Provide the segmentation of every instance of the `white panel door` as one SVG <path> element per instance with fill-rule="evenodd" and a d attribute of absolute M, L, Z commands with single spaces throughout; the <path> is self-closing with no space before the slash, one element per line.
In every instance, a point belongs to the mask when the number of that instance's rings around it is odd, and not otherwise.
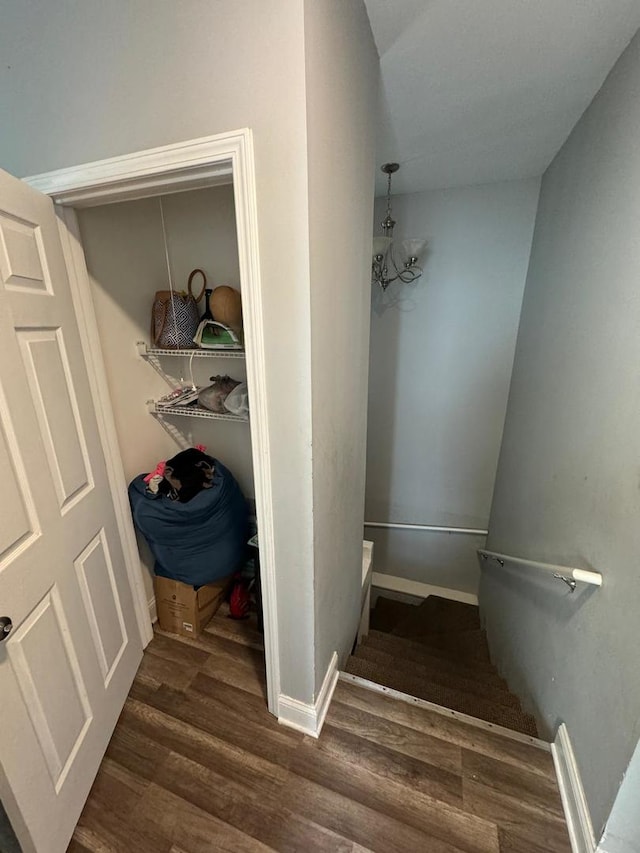
<path fill-rule="evenodd" d="M 12 627 L 0 644 L 0 793 L 26 850 L 54 853 L 65 850 L 140 661 L 142 650 L 93 404 L 52 201 L 16 179 L 0 171 L 0 595 L 0 617 L 11 619 Z"/>

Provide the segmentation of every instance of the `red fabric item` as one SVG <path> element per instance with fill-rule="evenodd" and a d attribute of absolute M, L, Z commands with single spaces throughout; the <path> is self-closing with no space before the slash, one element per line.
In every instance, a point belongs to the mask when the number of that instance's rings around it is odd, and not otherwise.
<path fill-rule="evenodd" d="M 229 607 L 229 614 L 231 618 L 238 619 L 244 619 L 249 617 L 249 609 L 250 597 L 247 584 L 240 580 L 236 580 L 230 596 Z"/>

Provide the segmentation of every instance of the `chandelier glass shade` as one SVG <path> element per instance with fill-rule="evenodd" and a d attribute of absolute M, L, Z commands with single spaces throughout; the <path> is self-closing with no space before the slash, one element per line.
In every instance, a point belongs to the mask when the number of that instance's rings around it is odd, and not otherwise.
<path fill-rule="evenodd" d="M 426 247 L 426 240 L 416 239 L 409 239 L 398 242 L 393 239 L 393 231 L 396 224 L 392 217 L 391 200 L 391 175 L 399 169 L 399 163 L 386 163 L 380 168 L 387 176 L 387 203 L 385 219 L 381 223 L 383 234 L 379 236 L 374 236 L 373 243 L 372 276 L 372 283 L 380 286 L 383 291 L 387 289 L 390 283 L 397 280 L 403 283 L 410 283 L 418 279 L 422 274 L 422 269 L 419 262 Z"/>

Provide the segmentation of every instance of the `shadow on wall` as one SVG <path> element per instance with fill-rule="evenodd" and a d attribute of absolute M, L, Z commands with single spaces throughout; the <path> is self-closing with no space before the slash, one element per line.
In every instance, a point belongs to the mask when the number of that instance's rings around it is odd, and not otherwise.
<path fill-rule="evenodd" d="M 429 279 L 429 261 L 430 249 L 426 247 L 421 261 L 423 273 L 416 281 L 408 284 L 397 281 L 391 282 L 384 291 L 379 285 L 372 285 L 369 375 L 370 381 L 375 387 L 369 389 L 369 418 L 376 421 L 376 434 L 384 434 L 384 443 L 374 437 L 368 436 L 367 457 L 367 472 L 375 470 L 375 480 L 376 500 L 367 502 L 366 519 L 376 521 L 404 521 L 390 516 L 393 499 L 392 490 L 394 479 L 394 451 L 397 441 L 403 441 L 396 434 L 398 407 L 396 403 L 401 380 L 400 348 L 403 331 L 404 315 L 415 312 L 427 298 L 426 290 Z M 386 199 L 377 199 L 375 209 L 374 235 L 381 233 L 380 223 L 386 203 Z M 384 332 L 376 331 L 376 318 L 384 322 Z M 381 482 L 387 485 L 383 494 L 378 487 Z M 401 238 L 395 237 L 395 243 L 401 243 Z M 385 539 L 381 546 L 388 547 L 388 543 Z"/>
<path fill-rule="evenodd" d="M 640 742 L 638 742 L 630 763 L 626 771 L 604 831 L 604 835 L 598 848 L 598 853 L 629 853 L 640 850 L 640 822 L 638 818 L 638 803 L 640 799 Z"/>
<path fill-rule="evenodd" d="M 1 802 L 0 803 L 0 853 L 21 853 L 21 848 Z"/>
<path fill-rule="evenodd" d="M 593 604 L 592 599 L 599 594 L 598 588 L 580 583 L 573 594 L 561 580 L 543 574 L 525 573 L 515 568 L 494 566 L 480 559 L 482 568 L 481 589 L 481 601 L 487 601 L 495 594 L 509 599 L 517 608 L 524 607 L 530 612 L 533 621 L 540 626 L 554 624 L 570 630 L 573 624 L 578 629 L 582 612 Z M 565 721 L 560 715 L 546 716 L 532 696 L 531 685 L 512 663 L 523 655 L 536 655 L 535 643 L 543 641 L 542 630 L 539 637 L 529 636 L 527 648 L 518 648 L 514 641 L 518 636 L 517 625 L 512 612 L 502 612 L 499 619 L 491 619 L 485 626 L 492 659 L 502 676 L 508 678 L 510 688 L 520 697 L 525 710 L 535 716 L 542 737 L 552 742 L 559 725 Z M 570 652 L 560 647 L 554 656 L 544 656 L 542 664 L 547 670 L 540 676 L 550 683 L 555 682 L 558 667 L 571 667 Z M 519 612 L 514 606 L 514 612 Z"/>
<path fill-rule="evenodd" d="M 401 314 L 416 309 L 416 302 L 412 293 L 407 297 L 407 288 L 414 290 L 416 286 L 394 282 L 384 291 L 377 285 L 372 285 L 372 327 L 373 317 L 384 318 L 386 330 L 382 339 L 371 328 L 370 342 L 369 375 L 376 387 L 369 387 L 369 418 L 376 418 L 385 437 L 385 444 L 381 447 L 380 442 L 368 437 L 367 452 L 367 475 L 372 470 L 372 458 L 375 458 L 376 483 L 384 482 L 389 487 L 386 494 L 377 493 L 377 501 L 389 506 L 391 496 L 390 492 L 393 476 L 393 451 L 396 441 L 397 408 L 394 404 L 398 379 L 399 346 L 402 321 Z M 376 515 L 376 508 L 368 508 L 365 514 L 368 520 L 387 521 L 387 518 L 369 518 L 370 514 Z"/>

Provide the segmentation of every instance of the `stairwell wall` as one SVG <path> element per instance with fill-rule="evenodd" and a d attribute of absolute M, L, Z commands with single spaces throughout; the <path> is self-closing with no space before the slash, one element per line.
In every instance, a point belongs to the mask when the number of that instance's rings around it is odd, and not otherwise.
<path fill-rule="evenodd" d="M 598 847 L 597 853 L 634 853 L 640 849 L 640 821 L 638 817 L 638 805 L 640 801 L 640 743 L 636 746 L 633 756 L 622 781 L 611 813 L 606 826 L 604 834 Z"/>
<path fill-rule="evenodd" d="M 414 285 L 391 284 L 385 295 L 375 289 L 372 295 L 365 516 L 367 520 L 487 529 L 505 413 L 520 313 L 531 246 L 540 181 L 531 179 L 394 196 L 393 211 L 398 237 L 425 236 L 429 242 L 423 277 Z M 375 572 L 477 595 L 479 575 L 475 549 L 485 546 L 485 537 L 440 533 L 366 528 L 366 537 L 375 541 Z M 379 234 L 387 200 L 376 199 L 374 231 Z"/>
<path fill-rule="evenodd" d="M 305 0 L 305 53 L 309 187 L 309 215 L 311 326 L 313 513 L 316 694 L 320 689 L 334 651 L 343 665 L 357 634 L 361 601 L 369 336 L 371 225 L 374 196 L 375 125 L 379 69 L 378 57 L 363 0 Z"/>
<path fill-rule="evenodd" d="M 564 720 L 568 726 L 597 836 L 603 826 L 640 733 L 640 682 L 637 673 L 640 529 L 640 500 L 638 455 L 640 334 L 640 192 L 640 35 L 636 35 L 544 176 L 521 321 L 487 544 L 492 550 L 536 560 L 602 571 L 603 588 L 579 588 L 573 596 L 556 579 L 487 567 L 483 572 L 480 601 L 494 658 L 516 692 L 527 697 L 548 735 Z"/>

